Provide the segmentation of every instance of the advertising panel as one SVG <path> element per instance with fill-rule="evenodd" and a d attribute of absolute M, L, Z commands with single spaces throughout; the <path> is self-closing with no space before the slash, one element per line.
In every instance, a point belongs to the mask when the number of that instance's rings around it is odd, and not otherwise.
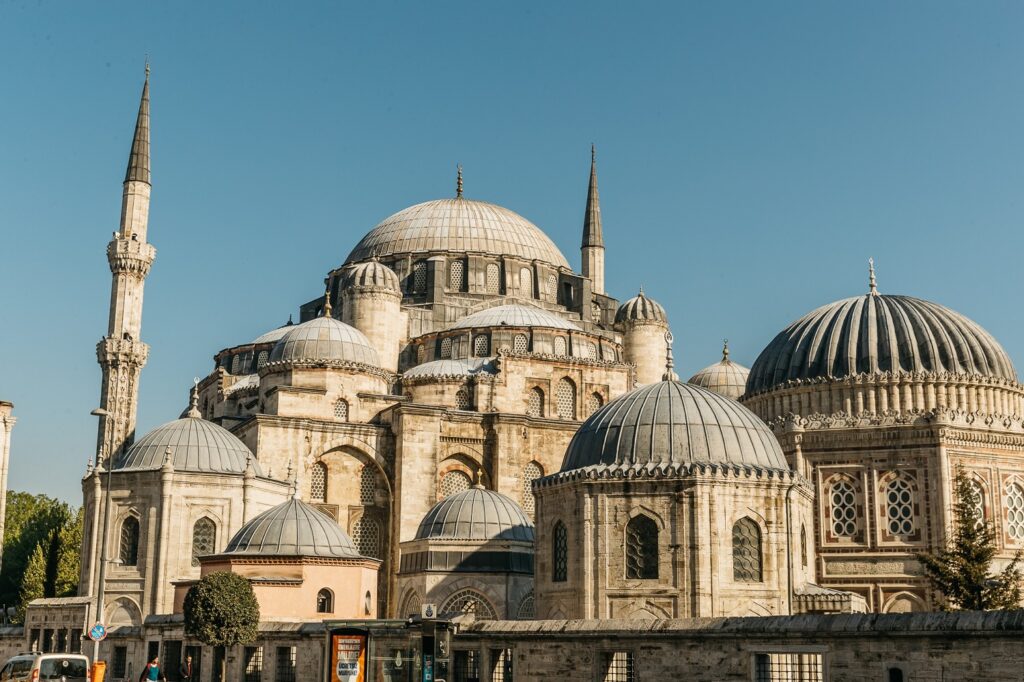
<path fill-rule="evenodd" d="M 331 658 L 332 682 L 366 682 L 366 656 L 367 636 L 356 634 L 334 634 L 331 638 Z"/>

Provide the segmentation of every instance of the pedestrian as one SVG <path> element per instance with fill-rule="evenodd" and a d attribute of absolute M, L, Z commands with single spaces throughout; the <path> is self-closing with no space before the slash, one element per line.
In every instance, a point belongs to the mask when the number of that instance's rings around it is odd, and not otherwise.
<path fill-rule="evenodd" d="M 166 682 L 166 678 L 159 665 L 159 657 L 157 656 L 152 659 L 144 668 L 139 678 L 139 682 L 157 682 L 159 681 Z"/>
<path fill-rule="evenodd" d="M 190 655 L 185 657 L 185 661 L 181 664 L 179 672 L 180 682 L 192 682 L 193 674 L 192 658 Z"/>

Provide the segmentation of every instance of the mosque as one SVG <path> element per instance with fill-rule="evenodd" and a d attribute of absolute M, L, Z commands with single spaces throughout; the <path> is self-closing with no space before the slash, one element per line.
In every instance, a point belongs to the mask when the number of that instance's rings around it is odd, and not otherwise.
<path fill-rule="evenodd" d="M 465 196 L 460 168 L 455 195 L 402 209 L 373 227 L 323 280 L 323 295 L 298 306 L 298 319 L 213 354 L 213 367 L 195 386 L 180 417 L 135 438 L 138 381 L 148 355 L 141 327 L 144 282 L 156 255 L 147 231 L 151 182 L 148 72 L 124 184 L 121 225 L 106 248 L 113 279 L 108 330 L 96 348 L 103 375 L 97 461 L 82 478 L 86 525 L 81 580 L 82 607 L 102 596 L 101 620 L 143 641 L 147 627 L 173 627 L 186 589 L 207 571 L 230 570 L 250 577 L 266 621 L 283 623 L 339 618 L 403 618 L 431 602 L 443 613 L 472 612 L 477 619 L 637 619 L 851 612 L 904 612 L 936 609 L 914 554 L 941 545 L 950 527 L 952 477 L 963 466 L 981 495 L 984 516 L 998 528 L 1001 561 L 1024 546 L 1024 391 L 1009 357 L 992 336 L 968 318 L 936 303 L 878 291 L 872 271 L 867 291 L 818 308 L 780 331 L 748 369 L 723 356 L 684 383 L 674 372 L 667 311 L 643 291 L 622 303 L 605 290 L 605 252 L 595 159 L 592 152 L 578 272 L 541 229 L 512 210 Z"/>

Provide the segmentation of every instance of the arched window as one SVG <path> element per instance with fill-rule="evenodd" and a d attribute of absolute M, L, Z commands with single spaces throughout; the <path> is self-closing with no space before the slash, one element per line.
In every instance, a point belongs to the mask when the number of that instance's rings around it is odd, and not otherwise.
<path fill-rule="evenodd" d="M 522 599 L 517 610 L 516 620 L 531 620 L 535 618 L 535 598 L 533 592 L 531 591 Z"/>
<path fill-rule="evenodd" d="M 558 415 L 560 419 L 569 420 L 574 420 L 576 417 L 576 388 L 574 382 L 570 379 L 566 377 L 558 381 L 556 392 L 556 398 Z"/>
<path fill-rule="evenodd" d="M 567 353 L 567 346 L 565 337 L 557 336 L 554 340 L 554 355 L 561 357 L 564 357 Z"/>
<path fill-rule="evenodd" d="M 266 365 L 269 357 L 269 353 L 266 349 L 259 352 L 257 362 L 257 369 L 260 369 Z"/>
<path fill-rule="evenodd" d="M 890 534 L 895 537 L 906 538 L 914 533 L 915 527 L 913 490 L 909 482 L 900 476 L 890 481 L 886 487 L 885 496 L 885 502 L 887 513 L 887 527 Z"/>
<path fill-rule="evenodd" d="M 441 480 L 440 487 L 441 499 L 446 498 L 457 493 L 469 490 L 472 484 L 469 476 L 465 473 L 456 469 L 455 471 L 450 471 L 444 474 Z"/>
<path fill-rule="evenodd" d="M 748 518 L 742 518 L 733 527 L 732 539 L 733 545 L 733 579 L 738 582 L 762 582 L 762 559 L 761 534 L 760 527 L 752 520 Z"/>
<path fill-rule="evenodd" d="M 805 526 L 801 523 L 800 535 L 802 566 L 806 568 L 808 564 L 808 553 L 807 538 Z"/>
<path fill-rule="evenodd" d="M 642 514 L 635 517 L 628 522 L 625 529 L 625 573 L 627 579 L 656 579 L 658 575 L 658 530 L 656 522 L 648 516 Z"/>
<path fill-rule="evenodd" d="M 544 391 L 538 387 L 533 387 L 528 394 L 527 416 L 534 417 L 540 417 L 544 416 Z"/>
<path fill-rule="evenodd" d="M 498 265 L 493 263 L 486 266 L 486 285 L 487 293 L 496 294 L 500 292 L 500 271 Z"/>
<path fill-rule="evenodd" d="M 366 465 L 360 470 L 360 501 L 362 505 L 376 505 L 377 476 L 373 467 Z"/>
<path fill-rule="evenodd" d="M 970 490 L 971 499 L 963 501 L 968 504 L 973 515 L 976 527 L 983 527 L 986 521 L 985 512 L 985 498 L 984 491 L 981 485 L 978 481 L 971 479 L 968 483 Z"/>
<path fill-rule="evenodd" d="M 349 413 L 349 405 L 347 401 L 343 399 L 337 399 L 334 404 L 334 415 L 336 419 L 343 421 L 348 421 Z"/>
<path fill-rule="evenodd" d="M 496 616 L 494 609 L 484 596 L 472 589 L 464 589 L 454 594 L 445 601 L 440 608 L 440 613 L 473 613 L 476 620 L 494 620 Z"/>
<path fill-rule="evenodd" d="M 450 269 L 449 288 L 454 291 L 462 291 L 465 287 L 465 264 L 463 260 L 456 260 L 451 263 Z"/>
<path fill-rule="evenodd" d="M 857 496 L 854 486 L 848 479 L 840 478 L 832 484 L 829 494 L 829 501 L 830 505 L 829 518 L 832 535 L 837 538 L 853 538 L 856 534 L 858 529 Z"/>
<path fill-rule="evenodd" d="M 566 527 L 561 521 L 557 521 L 553 527 L 552 540 L 552 582 L 567 582 L 568 557 L 568 536 Z"/>
<path fill-rule="evenodd" d="M 553 273 L 548 275 L 547 280 L 547 292 L 550 297 L 554 297 L 556 295 L 557 287 L 557 276 Z"/>
<path fill-rule="evenodd" d="M 327 498 L 327 466 L 322 462 L 315 462 L 312 466 L 310 474 L 310 499 L 314 502 L 325 502 Z"/>
<path fill-rule="evenodd" d="M 412 288 L 414 293 L 420 293 L 425 292 L 426 288 L 427 272 L 427 267 L 425 261 L 418 261 L 413 265 Z"/>
<path fill-rule="evenodd" d="M 200 519 L 194 524 L 192 542 L 192 566 L 199 566 L 199 556 L 213 554 L 216 550 L 215 540 L 216 530 L 214 522 L 208 518 L 206 517 Z"/>
<path fill-rule="evenodd" d="M 241 360 L 242 358 L 241 354 L 237 354 L 232 357 L 231 372 L 229 372 L 233 375 L 238 375 L 241 371 Z"/>
<path fill-rule="evenodd" d="M 586 359 L 597 360 L 597 344 L 590 342 L 585 345 L 584 356 Z"/>
<path fill-rule="evenodd" d="M 524 353 L 528 352 L 528 337 L 524 334 L 516 334 L 513 339 L 513 351 L 516 353 Z"/>
<path fill-rule="evenodd" d="M 455 401 L 455 407 L 459 410 L 469 410 L 471 405 L 470 395 L 467 388 L 461 388 L 456 392 Z"/>
<path fill-rule="evenodd" d="M 533 289 L 533 283 L 532 272 L 527 268 L 522 268 L 520 271 L 520 279 L 519 283 L 521 296 L 526 297 L 533 298 L 534 294 Z"/>
<path fill-rule="evenodd" d="M 333 604 L 333 594 L 328 588 L 323 588 L 317 594 L 317 613 L 333 613 L 334 609 Z"/>
<path fill-rule="evenodd" d="M 129 516 L 122 522 L 120 534 L 120 539 L 119 558 L 123 566 L 136 566 L 138 562 L 138 556 L 140 532 L 140 527 L 139 520 L 133 516 Z"/>
<path fill-rule="evenodd" d="M 474 337 L 474 355 L 478 357 L 484 357 L 489 355 L 489 348 L 490 346 L 488 336 L 484 334 L 481 334 Z"/>
<path fill-rule="evenodd" d="M 1012 483 L 1007 487 L 1006 500 L 1007 530 L 1011 539 L 1019 543 L 1024 541 L 1024 491 L 1018 483 Z"/>
<path fill-rule="evenodd" d="M 532 489 L 532 482 L 543 475 L 543 471 L 539 464 L 531 461 L 524 467 L 523 474 L 523 493 L 522 497 L 523 509 L 532 519 L 535 509 L 535 498 Z"/>
<path fill-rule="evenodd" d="M 416 352 L 417 364 L 421 364 L 425 361 L 426 357 L 426 347 L 422 344 L 416 344 Z"/>
<path fill-rule="evenodd" d="M 603 403 L 603 396 L 599 393 L 594 392 L 588 396 L 587 405 L 587 411 L 588 415 L 592 414 L 602 407 Z"/>
<path fill-rule="evenodd" d="M 440 347 L 440 355 L 441 359 L 450 359 L 452 356 L 452 340 L 450 336 L 446 338 L 442 339 Z"/>
<path fill-rule="evenodd" d="M 354 523 L 352 537 L 357 549 L 362 556 L 381 559 L 381 528 L 380 523 L 375 519 L 364 516 Z"/>

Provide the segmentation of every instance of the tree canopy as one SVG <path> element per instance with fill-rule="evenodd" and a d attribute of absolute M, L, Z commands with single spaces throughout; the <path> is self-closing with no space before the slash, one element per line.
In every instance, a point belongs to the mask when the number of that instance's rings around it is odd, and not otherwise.
<path fill-rule="evenodd" d="M 186 634 L 210 646 L 227 647 L 254 641 L 258 635 L 259 605 L 250 583 L 246 578 L 231 572 L 214 572 L 205 576 L 189 589 L 184 601 L 184 621 Z"/>

